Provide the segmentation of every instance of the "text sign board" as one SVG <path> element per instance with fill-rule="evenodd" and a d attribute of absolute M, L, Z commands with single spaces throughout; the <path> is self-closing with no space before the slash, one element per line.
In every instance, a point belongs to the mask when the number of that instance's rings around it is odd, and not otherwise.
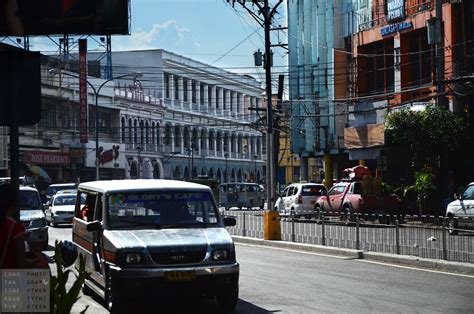
<path fill-rule="evenodd" d="M 114 34 L 125 35 L 129 35 L 129 14 L 130 0 L 71 0 L 65 1 L 43 0 L 7 0 L 5 4 L 0 5 L 0 36 L 50 35 L 61 35 L 65 34 L 78 35 L 110 35 Z"/>
<path fill-rule="evenodd" d="M 404 13 L 404 0 L 387 0 L 387 19 L 389 22 L 397 20 L 404 18 L 405 14 Z"/>

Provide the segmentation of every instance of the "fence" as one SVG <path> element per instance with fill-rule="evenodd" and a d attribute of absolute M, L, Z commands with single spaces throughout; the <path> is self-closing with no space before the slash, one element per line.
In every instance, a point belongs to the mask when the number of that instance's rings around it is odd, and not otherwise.
<path fill-rule="evenodd" d="M 460 220 L 458 228 L 450 231 L 457 231 L 457 236 L 450 235 L 448 231 L 448 218 L 427 216 L 419 217 L 398 217 L 378 216 L 374 221 L 361 219 L 357 216 L 354 222 L 348 223 L 341 222 L 330 217 L 323 216 L 319 219 L 297 219 L 293 217 L 280 217 L 281 237 L 283 241 L 312 244 L 384 253 L 408 255 L 450 261 L 474 263 L 474 231 L 466 227 L 460 228 L 465 225 L 470 226 L 474 225 L 474 220 L 469 219 Z M 237 221 L 237 226 L 228 228 L 230 234 L 258 238 L 263 238 L 264 231 L 263 220 L 264 211 L 227 211 L 225 215 L 235 217 Z"/>

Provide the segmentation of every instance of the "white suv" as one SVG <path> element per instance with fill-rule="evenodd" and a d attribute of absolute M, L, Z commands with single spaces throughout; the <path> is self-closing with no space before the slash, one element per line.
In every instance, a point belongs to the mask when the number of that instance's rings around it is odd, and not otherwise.
<path fill-rule="evenodd" d="M 286 187 L 280 195 L 280 196 L 275 203 L 274 210 L 278 211 L 283 214 L 290 214 L 296 216 L 303 216 L 310 217 L 314 211 L 314 208 L 318 198 L 325 192 L 327 193 L 327 189 L 323 184 L 313 183 L 293 183 Z"/>
<path fill-rule="evenodd" d="M 463 193 L 455 200 L 448 204 L 446 212 L 446 215 L 449 219 L 449 234 L 454 235 L 458 233 L 458 222 L 457 217 L 474 218 L 474 182 L 471 182 L 465 189 Z"/>

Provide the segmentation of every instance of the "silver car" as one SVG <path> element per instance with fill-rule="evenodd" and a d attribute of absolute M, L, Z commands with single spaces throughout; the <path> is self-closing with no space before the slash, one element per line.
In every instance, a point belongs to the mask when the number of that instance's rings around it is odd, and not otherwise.
<path fill-rule="evenodd" d="M 106 306 L 111 312 L 120 307 L 120 302 L 141 297 L 171 296 L 175 295 L 198 296 L 205 295 L 215 297 L 218 304 L 222 309 L 233 310 L 238 300 L 239 265 L 236 260 L 234 242 L 224 226 L 233 226 L 236 222 L 234 218 L 224 218 L 220 216 L 211 188 L 196 183 L 168 180 L 113 180 L 82 183 L 78 186 L 79 194 L 85 198 L 85 206 L 76 204 L 73 226 L 73 240 L 77 245 L 79 253 L 87 257 L 86 270 L 91 274 L 85 285 L 86 290 L 93 290 L 104 296 Z"/>

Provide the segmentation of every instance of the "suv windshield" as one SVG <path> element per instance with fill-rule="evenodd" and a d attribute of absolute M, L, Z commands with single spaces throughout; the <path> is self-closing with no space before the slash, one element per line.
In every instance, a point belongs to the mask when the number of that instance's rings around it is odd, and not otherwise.
<path fill-rule="evenodd" d="M 20 190 L 19 194 L 20 202 L 20 210 L 41 210 L 42 208 L 41 203 L 40 205 L 40 200 L 38 192 L 34 191 L 32 191 Z"/>
<path fill-rule="evenodd" d="M 75 205 L 76 203 L 76 196 L 75 194 L 73 195 L 65 195 L 57 196 L 54 198 L 53 205 L 57 206 L 68 205 Z M 85 199 L 81 198 L 81 204 L 84 204 L 84 200 Z"/>
<path fill-rule="evenodd" d="M 47 196 L 52 196 L 56 194 L 59 191 L 73 189 L 75 189 L 75 185 L 73 184 L 66 184 L 62 185 L 53 185 L 48 187 L 47 192 Z"/>
<path fill-rule="evenodd" d="M 212 194 L 208 192 L 180 191 L 148 191 L 146 192 L 129 192 L 113 194 L 108 195 L 107 200 L 108 204 L 109 226 L 113 228 L 136 227 L 174 228 L 189 227 L 200 227 L 217 223 L 217 218 L 216 209 L 212 200 Z"/>

